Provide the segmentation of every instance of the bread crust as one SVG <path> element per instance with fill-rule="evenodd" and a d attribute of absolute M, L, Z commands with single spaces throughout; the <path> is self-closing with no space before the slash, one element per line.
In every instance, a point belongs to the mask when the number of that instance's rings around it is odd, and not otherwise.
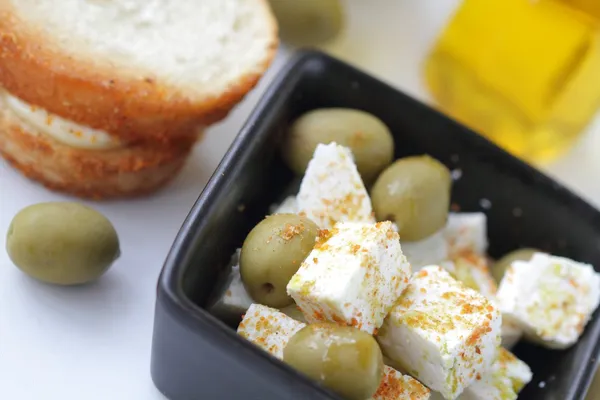
<path fill-rule="evenodd" d="M 144 142 L 132 144 L 122 148 L 109 150 L 89 150 L 77 149 L 63 144 L 27 125 L 10 110 L 0 103 L 0 154 L 12 165 L 30 179 L 37 181 L 52 190 L 67 193 L 78 197 L 99 200 L 138 197 L 154 192 L 165 186 L 183 166 L 197 139 L 191 136 L 176 139 L 168 143 Z"/>
<path fill-rule="evenodd" d="M 272 41 L 260 66 L 255 70 L 241 75 L 235 84 L 219 95 L 211 98 L 191 99 L 175 88 L 160 82 L 149 76 L 140 78 L 134 71 L 127 72 L 121 68 L 116 71 L 108 65 L 90 60 L 75 59 L 61 51 L 39 31 L 29 25 L 12 12 L 8 0 L 0 0 L 0 85 L 12 94 L 31 104 L 42 108 L 61 117 L 86 126 L 106 131 L 128 142 L 141 139 L 167 140 L 171 138 L 188 135 L 200 126 L 208 126 L 224 118 L 258 82 L 275 57 L 278 45 L 277 24 L 265 0 L 258 2 L 265 8 L 264 13 L 272 31 Z"/>

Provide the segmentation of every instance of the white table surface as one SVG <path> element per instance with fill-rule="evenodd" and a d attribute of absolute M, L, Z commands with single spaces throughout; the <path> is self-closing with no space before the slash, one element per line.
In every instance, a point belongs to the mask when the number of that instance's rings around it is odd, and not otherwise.
<path fill-rule="evenodd" d="M 156 281 L 164 259 L 183 220 L 227 148 L 271 78 L 290 55 L 282 50 L 274 65 L 260 85 L 226 121 L 212 128 L 204 141 L 198 146 L 184 171 L 168 189 L 154 196 L 135 201 L 91 204 L 110 218 L 118 230 L 122 245 L 122 256 L 108 273 L 95 285 L 77 288 L 59 288 L 40 284 L 26 277 L 12 265 L 4 249 L 5 236 L 11 218 L 23 207 L 37 202 L 68 199 L 26 180 L 0 160 L 0 321 L 0 400 L 143 400 L 164 399 L 153 386 L 149 373 L 150 351 Z M 374 0 L 346 0 L 350 20 L 348 33 L 329 50 L 356 64 L 420 99 L 428 100 L 421 84 L 420 61 L 459 0 Z M 595 178 L 600 170 L 600 131 L 591 128 L 589 133 L 566 157 L 544 169 L 595 204 L 600 206 L 600 180 Z"/>

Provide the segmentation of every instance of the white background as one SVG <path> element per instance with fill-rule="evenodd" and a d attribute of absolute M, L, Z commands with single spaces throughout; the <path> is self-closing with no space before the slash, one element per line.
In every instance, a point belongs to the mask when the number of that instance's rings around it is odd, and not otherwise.
<path fill-rule="evenodd" d="M 226 121 L 211 129 L 205 140 L 199 145 L 184 171 L 168 189 L 157 195 L 141 200 L 93 205 L 111 219 L 119 232 L 122 245 L 122 256 L 105 277 L 92 286 L 77 288 L 60 288 L 48 286 L 30 280 L 13 267 L 2 246 L 0 250 L 0 400 L 143 400 L 164 399 L 153 386 L 149 372 L 150 351 L 156 280 L 165 256 L 184 218 L 270 79 L 289 55 L 283 51 L 259 87 Z M 421 84 L 420 65 L 429 47 L 458 0 L 346 0 L 350 20 L 348 33 L 330 50 L 420 99 L 428 101 Z M 589 134 L 564 158 L 544 169 L 597 205 L 600 205 L 600 181 L 595 178 L 600 170 L 600 133 L 591 127 Z M 21 208 L 37 202 L 67 199 L 26 180 L 0 160 L 0 243 L 4 243 L 7 229 L 11 219 Z"/>

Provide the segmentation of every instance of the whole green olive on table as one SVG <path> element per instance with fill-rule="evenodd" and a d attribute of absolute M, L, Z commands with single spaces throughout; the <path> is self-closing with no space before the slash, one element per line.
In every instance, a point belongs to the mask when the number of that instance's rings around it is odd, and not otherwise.
<path fill-rule="evenodd" d="M 301 116 L 291 125 L 289 134 L 284 142 L 282 150 L 284 160 L 295 173 L 302 175 L 311 159 L 318 144 L 328 144 L 333 142 L 351 149 L 359 172 L 364 182 L 369 185 L 376 179 L 380 172 L 392 162 L 394 154 L 394 142 L 390 131 L 386 125 L 376 117 L 366 112 L 360 110 L 340 108 L 326 108 L 310 111 Z"/>
<path fill-rule="evenodd" d="M 309 219 L 295 214 L 275 214 L 267 217 L 254 227 L 245 240 L 242 247 L 240 258 L 240 274 L 245 287 L 254 301 L 275 308 L 281 308 L 290 305 L 293 301 L 286 291 L 286 287 L 289 281 L 313 248 L 319 231 L 317 225 Z"/>
<path fill-rule="evenodd" d="M 450 171 L 438 161 L 428 156 L 412 156 L 397 160 L 382 172 L 373 186 L 371 194 L 371 198 L 376 217 L 378 221 L 390 220 L 397 224 L 401 240 L 408 241 L 419 241 L 435 233 L 446 225 L 450 203 L 451 187 L 452 181 Z"/>
<path fill-rule="evenodd" d="M 338 36 L 343 29 L 345 20 L 344 11 L 340 0 L 268 0 L 278 23 L 280 35 L 283 41 L 295 46 L 311 46 L 324 44 L 332 40 Z"/>
<path fill-rule="evenodd" d="M 538 252 L 540 251 L 532 248 L 522 248 L 508 253 L 494 263 L 492 267 L 492 274 L 497 283 L 500 283 L 506 271 L 511 264 L 515 261 L 529 261 L 534 253 Z"/>
<path fill-rule="evenodd" d="M 7 253 L 15 265 L 29 276 L 47 283 L 62 285 L 75 285 L 91 282 L 103 275 L 120 255 L 120 247 L 117 233 L 109 220 L 97 211 L 91 208 L 77 203 L 63 202 L 49 202 L 29 206 L 20 211 L 13 219 L 9 227 L 6 242 Z"/>
<path fill-rule="evenodd" d="M 378 388 L 383 377 L 384 366 L 382 353 L 376 340 L 370 335 L 356 328 L 326 323 L 310 324 L 303 328 L 292 337 L 284 349 L 283 360 L 289 365 L 347 399 L 352 400 L 363 400 L 371 398 Z"/>

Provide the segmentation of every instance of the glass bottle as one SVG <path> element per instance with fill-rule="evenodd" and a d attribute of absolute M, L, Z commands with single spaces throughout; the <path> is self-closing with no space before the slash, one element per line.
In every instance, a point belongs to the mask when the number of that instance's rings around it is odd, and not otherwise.
<path fill-rule="evenodd" d="M 594 116 L 600 104 L 600 48 L 598 19 L 565 3 L 570 1 L 595 5 L 596 0 L 489 0 L 464 0 L 439 38 L 425 63 L 424 72 L 426 83 L 439 109 L 494 141 L 512 153 L 531 162 L 541 162 L 553 159 L 570 147 Z"/>
<path fill-rule="evenodd" d="M 600 18 L 600 1 L 596 0 L 561 0 L 561 1 L 593 16 Z"/>

